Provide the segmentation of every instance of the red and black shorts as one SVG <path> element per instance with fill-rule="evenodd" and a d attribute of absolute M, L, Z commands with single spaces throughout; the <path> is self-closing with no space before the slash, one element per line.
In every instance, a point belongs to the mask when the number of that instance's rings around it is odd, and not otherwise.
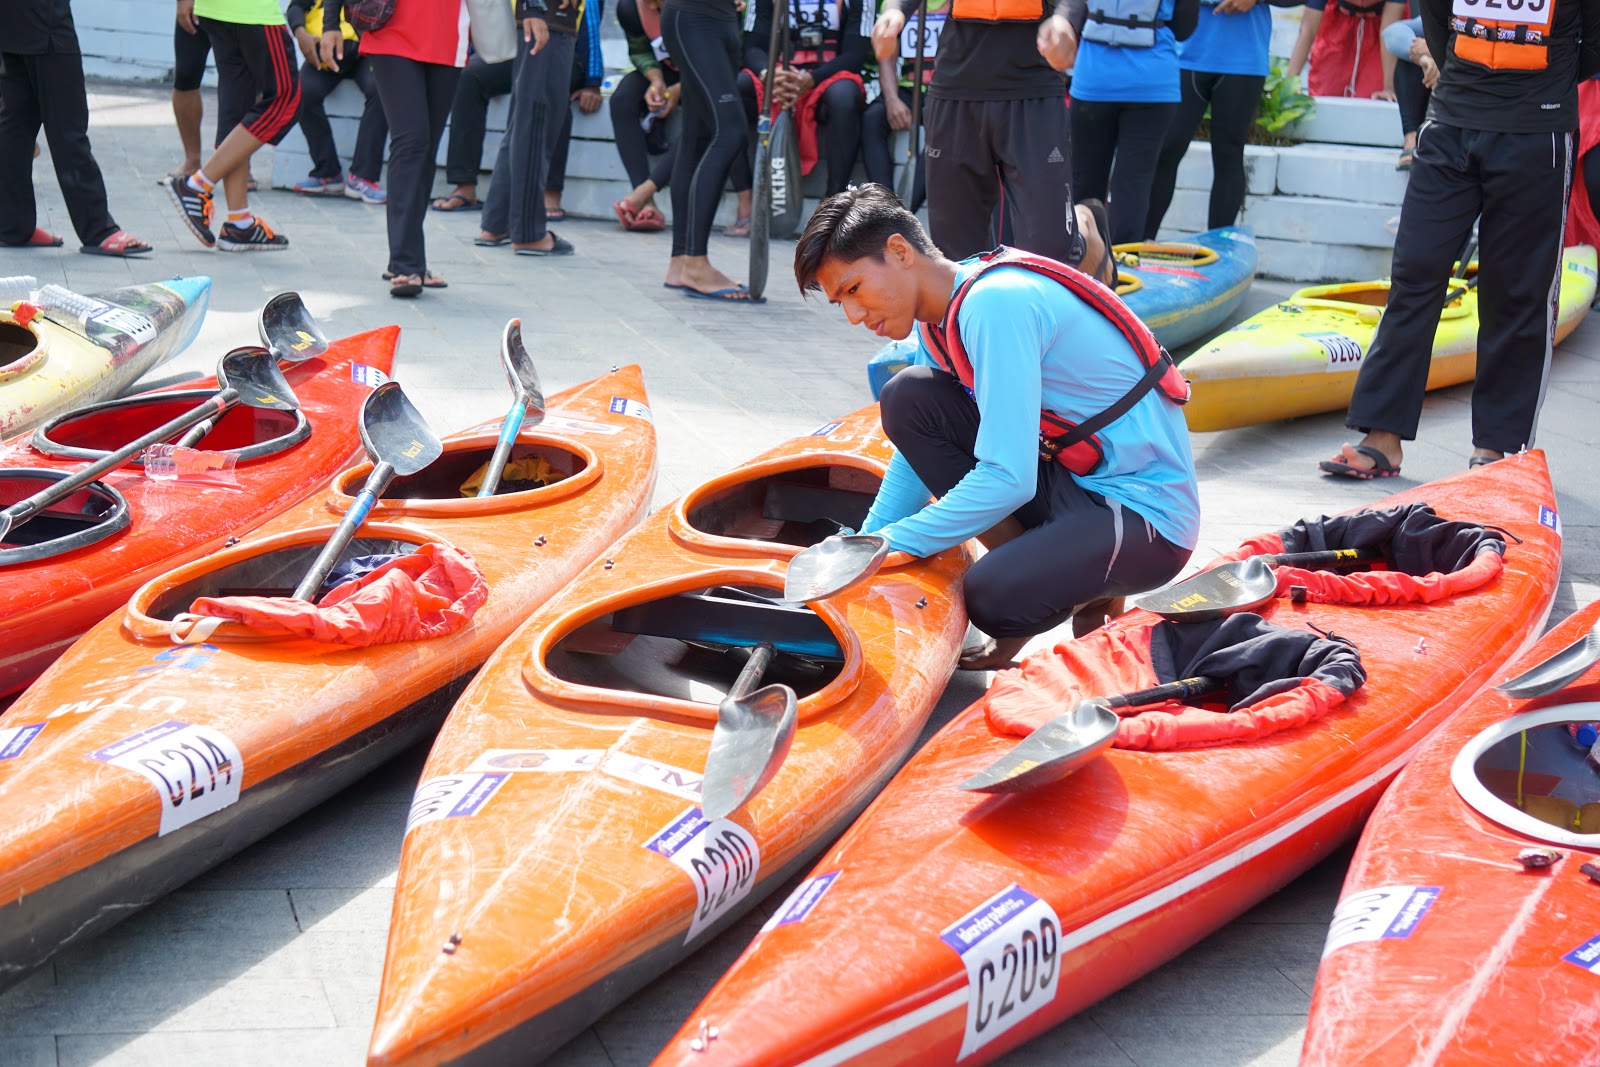
<path fill-rule="evenodd" d="M 276 146 L 296 121 L 300 100 L 300 89 L 292 39 L 286 27 L 237 24 L 202 17 L 198 21 L 209 38 L 218 76 L 218 132 L 223 138 L 237 125 L 243 125 L 257 139 Z"/>

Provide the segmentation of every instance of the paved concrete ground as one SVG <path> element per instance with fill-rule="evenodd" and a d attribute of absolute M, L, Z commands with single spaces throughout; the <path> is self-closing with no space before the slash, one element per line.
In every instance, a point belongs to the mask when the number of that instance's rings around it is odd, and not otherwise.
<path fill-rule="evenodd" d="M 661 435 L 660 503 L 744 458 L 866 401 L 864 364 L 874 340 L 824 304 L 802 301 L 781 279 L 786 246 L 776 247 L 772 301 L 764 307 L 725 307 L 686 299 L 659 286 L 669 246 L 666 235 L 625 234 L 613 223 L 570 221 L 557 228 L 579 248 L 571 260 L 526 259 L 471 245 L 476 217 L 432 215 L 427 225 L 432 267 L 451 280 L 451 289 L 408 302 L 386 296 L 383 210 L 348 201 L 307 201 L 285 193 L 260 194 L 256 206 L 294 242 L 287 252 L 239 256 L 206 252 L 189 235 L 154 182 L 178 157 L 163 91 L 100 85 L 92 97 L 93 139 L 119 223 L 158 245 L 154 256 L 132 264 L 60 251 L 0 251 L 0 275 L 28 273 L 84 291 L 175 274 L 210 273 L 216 280 L 212 312 L 199 344 L 162 373 L 209 370 L 228 347 L 252 341 L 254 312 L 267 295 L 298 288 L 333 337 L 395 321 L 404 327 L 397 375 L 434 425 L 444 431 L 503 412 L 507 397 L 495 346 L 505 318 L 518 315 L 549 390 L 569 385 L 623 361 L 642 363 Z M 169 1063 L 357 1065 L 363 1057 L 374 1010 L 404 814 L 425 753 L 415 751 L 88 945 L 67 953 L 0 999 L 0 1066 Z M 1321 944 L 1344 871 L 1343 855 L 1330 860 L 1171 963 L 1001 1061 L 1009 1067 L 1065 1063 L 1104 1065 L 1290 1064 L 1296 1060 Z M 1313 471 L 1345 433 L 1334 415 L 1195 438 L 1205 517 L 1199 560 L 1235 544 L 1246 533 L 1361 503 L 1462 468 L 1469 450 L 1467 390 L 1454 388 L 1429 398 L 1422 438 L 1407 451 L 1404 478 L 1385 484 L 1334 483 Z M 1600 495 L 1590 451 L 1600 439 L 1600 326 L 1591 320 L 1559 352 L 1539 442 L 1550 451 L 1568 543 L 1557 619 L 1600 593 Z M 788 891 L 781 888 L 742 923 L 604 1018 L 564 1050 L 556 1062 L 581 1067 L 645 1064 Z M 45 155 L 35 167 L 45 227 L 71 234 Z M 935 721 L 968 704 L 981 690 L 983 677 L 957 676 Z M 746 244 L 715 238 L 714 260 L 741 277 Z M 1279 299 L 1285 288 L 1261 284 L 1251 291 L 1246 313 Z"/>

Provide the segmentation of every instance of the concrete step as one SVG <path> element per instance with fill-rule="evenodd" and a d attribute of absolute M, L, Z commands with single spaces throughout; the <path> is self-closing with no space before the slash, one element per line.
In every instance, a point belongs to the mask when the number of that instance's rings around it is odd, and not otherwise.
<path fill-rule="evenodd" d="M 1402 203 L 1408 179 L 1407 173 L 1395 169 L 1396 149 L 1340 144 L 1305 143 L 1277 150 L 1277 193 L 1291 196 L 1348 199 L 1397 206 Z"/>
<path fill-rule="evenodd" d="M 1317 97 L 1315 114 L 1290 128 L 1290 135 L 1300 140 L 1331 144 L 1364 145 L 1399 148 L 1403 142 L 1397 105 L 1385 101 L 1349 99 L 1334 97 Z"/>
<path fill-rule="evenodd" d="M 1246 145 L 1244 155 L 1247 194 L 1269 195 L 1276 191 L 1279 149 L 1266 146 Z M 1176 188 L 1181 189 L 1200 189 L 1209 191 L 1212 184 L 1211 144 L 1206 141 L 1193 141 L 1180 164 L 1176 178 Z"/>

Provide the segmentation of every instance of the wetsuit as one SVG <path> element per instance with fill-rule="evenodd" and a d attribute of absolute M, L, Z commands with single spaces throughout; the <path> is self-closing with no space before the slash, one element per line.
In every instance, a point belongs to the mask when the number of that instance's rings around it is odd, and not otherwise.
<path fill-rule="evenodd" d="M 1187 429 L 1180 409 L 1153 390 L 1100 433 L 1106 459 L 1091 475 L 1078 476 L 1039 456 L 1038 425 L 1042 409 L 1079 422 L 1111 406 L 1141 378 L 1145 369 L 1117 326 L 1053 280 L 1017 267 L 999 267 L 974 282 L 958 313 L 959 332 L 974 373 L 972 394 L 936 364 L 920 338 L 913 365 L 892 378 L 881 394 L 882 424 L 897 450 L 862 530 L 884 532 L 893 547 L 921 557 L 958 544 L 1015 515 L 1027 532 L 985 554 L 967 573 L 964 592 L 969 616 L 981 630 L 995 637 L 1030 636 L 1060 624 L 1086 603 L 1154 588 L 1178 573 L 1199 538 L 1199 504 Z M 974 260 L 958 264 L 958 284 L 978 268 Z"/>
<path fill-rule="evenodd" d="M 714 218 L 725 183 L 736 158 L 746 152 L 747 135 L 746 115 L 737 84 L 741 64 L 739 16 L 732 0 L 665 0 L 661 14 L 662 36 L 682 75 L 680 146 L 672 173 L 672 256 L 706 256 Z"/>

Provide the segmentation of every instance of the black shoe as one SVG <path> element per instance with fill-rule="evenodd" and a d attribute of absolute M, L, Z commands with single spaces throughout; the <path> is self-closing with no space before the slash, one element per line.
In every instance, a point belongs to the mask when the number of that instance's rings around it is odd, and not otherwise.
<path fill-rule="evenodd" d="M 230 222 L 224 222 L 217 244 L 220 250 L 238 252 L 287 249 L 289 243 L 288 238 L 275 233 L 257 217 L 248 228 L 241 228 Z"/>
<path fill-rule="evenodd" d="M 201 242 L 208 247 L 216 247 L 217 240 L 211 228 L 214 207 L 212 194 L 199 192 L 189 185 L 189 175 L 168 175 L 160 181 L 188 227 Z"/>

